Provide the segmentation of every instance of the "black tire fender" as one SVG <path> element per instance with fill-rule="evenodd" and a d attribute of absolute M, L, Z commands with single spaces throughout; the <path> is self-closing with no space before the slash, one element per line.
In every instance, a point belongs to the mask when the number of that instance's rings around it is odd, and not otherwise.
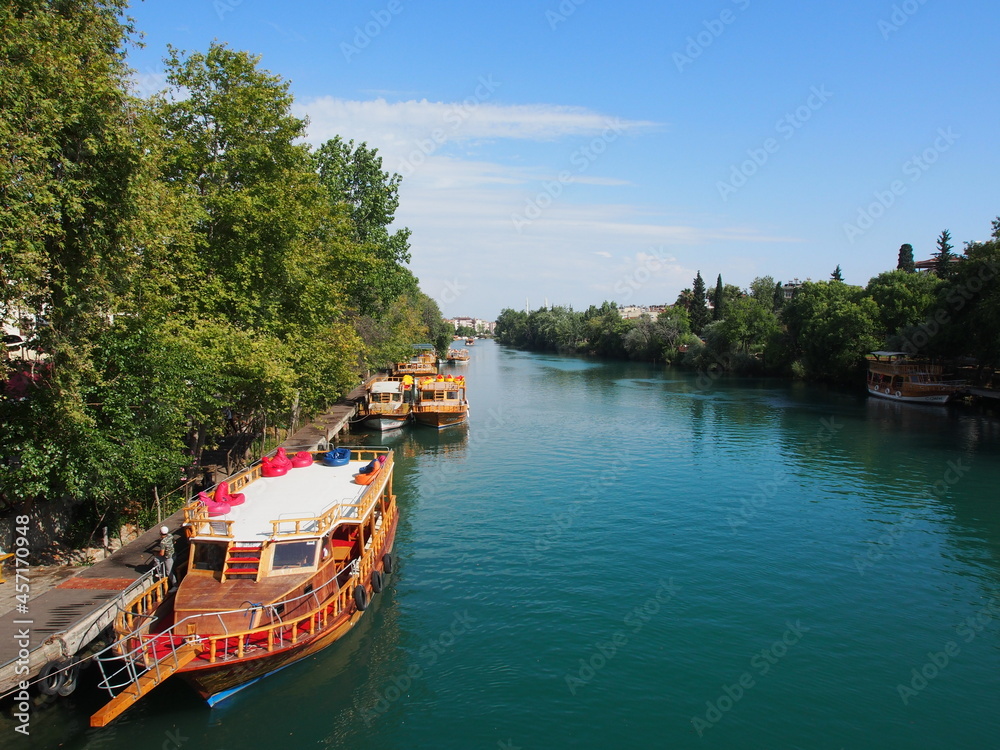
<path fill-rule="evenodd" d="M 39 674 L 38 683 L 39 692 L 44 695 L 51 696 L 56 695 L 63 686 L 66 678 L 66 673 L 61 669 L 68 664 L 62 661 L 50 661 L 44 665 Z"/>
<path fill-rule="evenodd" d="M 388 575 L 393 572 L 393 565 L 394 561 L 392 556 L 390 553 L 386 553 L 383 557 L 383 569 L 385 574 Z"/>
<path fill-rule="evenodd" d="M 79 674 L 81 667 L 81 663 L 79 659 L 74 658 L 64 663 L 65 667 L 63 672 L 64 678 L 63 684 L 57 691 L 58 695 L 62 697 L 66 697 L 72 694 L 76 690 L 79 679 Z"/>
<path fill-rule="evenodd" d="M 380 593 L 383 587 L 384 581 L 384 577 L 382 572 L 378 570 L 373 570 L 371 576 L 371 584 L 373 593 L 376 594 Z"/>
<path fill-rule="evenodd" d="M 368 607 L 369 599 L 367 591 L 362 584 L 355 587 L 353 594 L 354 601 L 358 610 L 363 612 Z"/>

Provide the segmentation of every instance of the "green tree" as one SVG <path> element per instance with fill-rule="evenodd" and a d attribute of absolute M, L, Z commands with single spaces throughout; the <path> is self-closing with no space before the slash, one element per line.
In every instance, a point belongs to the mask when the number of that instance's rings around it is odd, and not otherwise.
<path fill-rule="evenodd" d="M 949 230 L 943 230 L 937 240 L 937 248 L 933 256 L 935 259 L 935 272 L 940 279 L 948 279 L 952 274 L 953 270 L 952 266 L 955 256 L 952 252 L 953 247 Z"/>
<path fill-rule="evenodd" d="M 782 309 L 785 303 L 785 298 L 783 286 L 780 281 L 775 283 L 772 296 L 772 310 L 776 313 Z"/>
<path fill-rule="evenodd" d="M 350 220 L 350 232 L 359 252 L 342 259 L 341 274 L 347 281 L 347 290 L 352 302 L 362 314 L 373 315 L 402 294 L 416 289 L 415 279 L 404 265 L 410 261 L 409 244 L 410 230 L 406 228 L 389 231 L 399 204 L 398 192 L 402 176 L 385 172 L 377 149 L 369 148 L 366 143 L 345 142 L 338 136 L 322 144 L 314 155 L 317 171 L 333 205 L 346 207 Z"/>
<path fill-rule="evenodd" d="M 159 340 L 139 339 L 131 350 L 111 335 L 116 317 L 131 298 L 147 249 L 142 242 L 171 230 L 155 204 L 163 192 L 150 182 L 146 166 L 146 129 L 136 102 L 127 95 L 129 72 L 123 61 L 133 32 L 119 21 L 126 9 L 124 2 L 88 0 L 60 3 L 25 0 L 0 6 L 0 111 L 0 135 L 4 156 L 0 164 L 0 315 L 22 320 L 40 360 L 16 365 L 33 385 L 23 400 L 0 399 L 0 421 L 4 426 L 0 498 L 13 505 L 44 504 L 60 497 L 92 506 L 96 516 L 121 512 L 129 496 L 177 471 L 171 455 L 156 463 L 157 450 L 176 447 L 173 435 L 159 432 L 160 421 L 144 421 L 173 407 L 151 401 L 170 394 L 151 379 L 138 388 L 142 373 L 152 373 L 146 346 L 158 347 Z M 114 374 L 127 364 L 126 375 L 116 379 Z"/>
<path fill-rule="evenodd" d="M 698 271 L 693 282 L 692 292 L 693 298 L 689 312 L 693 334 L 700 334 L 702 330 L 709 321 L 709 313 L 706 301 L 706 290 L 704 281 L 701 276 L 700 271 Z"/>
<path fill-rule="evenodd" d="M 897 265 L 897 270 L 901 270 L 907 273 L 914 273 L 915 269 L 913 249 L 909 243 L 900 246 Z"/>
<path fill-rule="evenodd" d="M 866 353 L 879 346 L 878 327 L 878 311 L 875 303 L 862 288 L 832 281 L 828 282 L 805 282 L 782 310 L 782 320 L 785 324 L 793 356 L 800 358 L 805 374 L 810 378 L 849 382 L 858 376 Z"/>
<path fill-rule="evenodd" d="M 712 300 L 713 304 L 712 319 L 715 320 L 725 317 L 726 299 L 725 301 L 724 288 L 720 273 L 717 278 L 717 282 Z"/>
<path fill-rule="evenodd" d="M 939 288 L 937 309 L 947 312 L 947 318 L 938 334 L 928 337 L 926 352 L 940 356 L 967 356 L 975 359 L 979 367 L 979 377 L 986 383 L 1000 367 L 1000 216 L 992 222 L 992 233 L 990 241 L 969 243 L 965 250 L 965 256 L 960 263 L 954 263 L 952 276 Z M 911 340 L 917 341 L 915 334 Z"/>
<path fill-rule="evenodd" d="M 938 289 L 942 282 L 933 274 L 917 274 L 898 269 L 880 274 L 869 281 L 866 290 L 877 305 L 880 334 L 884 336 L 897 333 L 908 326 L 913 326 L 923 321 L 936 303 Z"/>
<path fill-rule="evenodd" d="M 831 275 L 831 280 L 838 282 L 843 282 L 843 278 L 840 265 L 838 264 L 834 270 Z"/>
<path fill-rule="evenodd" d="M 496 320 L 495 337 L 498 343 L 515 347 L 525 347 L 527 339 L 527 323 L 528 313 L 524 311 L 506 308 L 501 311 Z"/>
<path fill-rule="evenodd" d="M 778 321 L 768 305 L 752 297 L 744 297 L 735 302 L 724 320 L 718 324 L 717 333 L 726 344 L 728 350 L 750 354 L 761 353 L 768 339 L 778 330 Z"/>
<path fill-rule="evenodd" d="M 771 306 L 776 282 L 772 276 L 763 276 L 757 277 L 749 284 L 749 296 L 768 306 Z"/>
<path fill-rule="evenodd" d="M 694 296 L 693 291 L 689 288 L 685 288 L 679 293 L 674 305 L 683 309 L 687 312 L 690 313 L 694 300 Z"/>

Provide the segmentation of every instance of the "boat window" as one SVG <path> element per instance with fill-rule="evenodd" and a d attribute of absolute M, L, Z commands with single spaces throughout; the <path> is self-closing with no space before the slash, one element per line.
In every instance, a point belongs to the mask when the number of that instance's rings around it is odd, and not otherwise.
<path fill-rule="evenodd" d="M 213 542 L 199 542 L 194 545 L 193 562 L 193 567 L 195 570 L 218 571 L 222 571 L 225 558 L 225 544 Z"/>
<path fill-rule="evenodd" d="M 274 546 L 272 569 L 287 569 L 312 566 L 316 562 L 317 540 L 287 542 L 279 543 Z"/>

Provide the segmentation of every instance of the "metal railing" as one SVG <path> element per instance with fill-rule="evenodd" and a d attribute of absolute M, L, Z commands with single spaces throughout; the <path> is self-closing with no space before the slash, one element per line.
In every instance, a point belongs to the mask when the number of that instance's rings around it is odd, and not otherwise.
<path fill-rule="evenodd" d="M 299 534 L 321 534 L 338 521 L 346 519 L 358 519 L 364 517 L 384 489 L 386 481 L 384 475 L 367 487 L 356 504 L 338 504 L 319 516 L 290 519 L 271 520 L 274 535 L 287 537 Z M 199 500 L 184 506 L 184 524 L 193 530 L 192 536 L 213 537 L 227 539 L 233 539 L 232 520 L 209 517 L 207 506 Z M 393 463 L 392 450 L 385 448 L 351 448 L 351 461 L 369 461 L 381 455 L 388 456 L 380 474 Z M 230 492 L 235 493 L 261 476 L 261 464 L 257 464 L 227 480 Z M 282 524 L 295 523 L 292 531 L 282 530 Z M 321 455 L 323 451 L 312 451 L 314 458 Z M 308 531 L 302 529 L 312 523 Z"/>

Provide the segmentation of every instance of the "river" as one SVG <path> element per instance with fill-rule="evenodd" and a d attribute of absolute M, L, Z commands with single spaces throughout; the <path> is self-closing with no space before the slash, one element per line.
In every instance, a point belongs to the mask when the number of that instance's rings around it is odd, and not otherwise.
<path fill-rule="evenodd" d="M 87 729 L 86 718 L 103 698 L 82 689 L 53 708 L 35 711 L 30 746 L 3 724 L 3 747 L 128 748 L 235 750 L 254 748 L 585 748 L 643 747 L 865 749 L 998 747 L 1000 737 L 1000 420 L 969 409 L 898 404 L 798 383 L 716 377 L 637 363 L 606 363 L 520 352 L 478 341 L 466 367 L 472 411 L 470 425 L 438 432 L 416 426 L 391 436 L 357 435 L 358 442 L 391 444 L 397 451 L 395 485 L 401 511 L 396 570 L 358 627 L 335 645 L 209 709 L 180 681 L 168 681 L 105 730 Z"/>

